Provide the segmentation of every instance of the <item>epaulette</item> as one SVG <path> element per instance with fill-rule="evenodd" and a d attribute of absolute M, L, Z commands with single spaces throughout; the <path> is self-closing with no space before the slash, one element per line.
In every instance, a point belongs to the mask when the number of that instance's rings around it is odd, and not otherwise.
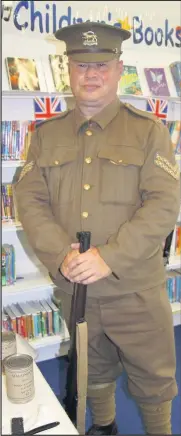
<path fill-rule="evenodd" d="M 155 116 L 155 115 L 137 108 L 134 106 L 128 103 L 123 103 L 125 107 L 133 113 L 147 119 L 154 121 L 159 124 L 163 124 L 161 120 L 159 120 L 161 119 Z"/>
<path fill-rule="evenodd" d="M 64 118 L 72 111 L 70 110 L 66 110 L 68 111 L 64 111 L 59 114 L 56 116 L 50 118 L 46 120 L 42 120 L 42 122 L 38 121 L 35 125 L 35 127 L 36 129 L 42 126 L 43 124 L 48 123 L 52 121 L 56 121 L 55 120 Z"/>

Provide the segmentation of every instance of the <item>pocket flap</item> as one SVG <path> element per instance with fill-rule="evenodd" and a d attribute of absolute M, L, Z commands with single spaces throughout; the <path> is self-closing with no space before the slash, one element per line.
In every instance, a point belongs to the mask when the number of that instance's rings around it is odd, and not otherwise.
<path fill-rule="evenodd" d="M 53 150 L 49 149 L 42 150 L 42 152 L 37 161 L 37 164 L 41 167 L 55 167 L 60 166 L 67 163 L 75 160 L 77 156 L 77 150 L 74 148 L 61 147 L 57 146 Z"/>
<path fill-rule="evenodd" d="M 118 165 L 131 165 L 142 166 L 144 162 L 144 152 L 141 150 L 137 149 L 133 147 L 121 146 L 115 146 L 109 145 L 111 146 L 106 146 L 101 149 L 98 153 L 98 157 L 110 160 L 110 162 L 114 163 Z"/>

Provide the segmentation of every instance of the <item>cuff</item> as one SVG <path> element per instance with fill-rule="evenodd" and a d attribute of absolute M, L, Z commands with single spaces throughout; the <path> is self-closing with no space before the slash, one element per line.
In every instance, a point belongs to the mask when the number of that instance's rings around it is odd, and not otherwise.
<path fill-rule="evenodd" d="M 120 279 L 119 268 L 117 263 L 115 260 L 115 249 L 108 244 L 107 245 L 101 246 L 97 246 L 97 248 L 101 257 L 110 268 L 112 272 L 112 276 L 118 280 Z M 116 247 L 115 248 L 116 250 Z"/>

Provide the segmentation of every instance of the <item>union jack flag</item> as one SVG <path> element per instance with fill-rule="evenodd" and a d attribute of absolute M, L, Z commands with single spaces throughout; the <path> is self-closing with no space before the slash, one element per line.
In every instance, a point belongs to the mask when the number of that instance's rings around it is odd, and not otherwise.
<path fill-rule="evenodd" d="M 34 100 L 34 109 L 35 119 L 38 120 L 43 120 L 51 118 L 55 116 L 62 111 L 61 104 L 61 98 L 59 97 L 35 97 Z"/>
<path fill-rule="evenodd" d="M 168 102 L 165 100 L 160 99 L 156 99 L 152 98 L 154 99 L 148 99 L 147 102 L 147 109 L 145 109 L 149 112 L 151 112 L 154 114 L 163 121 L 164 125 L 166 122 L 167 118 L 168 106 Z"/>
<path fill-rule="evenodd" d="M 34 100 L 34 111 L 35 121 L 32 121 L 30 125 L 30 130 L 34 130 L 36 124 L 40 123 L 40 122 L 53 117 L 57 115 L 63 111 L 66 108 L 62 107 L 62 99 L 59 97 L 35 97 Z"/>

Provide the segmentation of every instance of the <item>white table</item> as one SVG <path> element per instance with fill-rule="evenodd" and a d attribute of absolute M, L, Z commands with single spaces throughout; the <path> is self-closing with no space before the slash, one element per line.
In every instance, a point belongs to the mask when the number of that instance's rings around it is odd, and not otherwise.
<path fill-rule="evenodd" d="M 76 429 L 72 423 L 61 405 L 35 363 L 34 361 L 35 398 L 31 402 L 24 404 L 14 404 L 9 401 L 6 393 L 5 376 L 2 374 L 2 429 L 1 433 L 6 435 L 11 433 L 11 417 L 20 417 L 20 416 L 24 418 L 24 431 L 27 431 L 33 428 L 55 421 L 61 422 L 58 426 L 37 434 L 48 435 L 77 435 L 78 433 Z M 25 353 L 31 354 L 31 348 L 28 349 L 25 342 L 21 340 L 17 336 L 17 349 L 18 353 Z"/>

